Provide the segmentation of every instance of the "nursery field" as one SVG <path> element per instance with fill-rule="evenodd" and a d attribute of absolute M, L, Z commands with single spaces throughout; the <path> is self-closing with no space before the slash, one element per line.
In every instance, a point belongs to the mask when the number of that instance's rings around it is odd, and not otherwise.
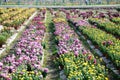
<path fill-rule="evenodd" d="M 107 8 L 79 9 L 74 8 L 70 9 L 70 8 L 66 9 L 62 8 L 55 9 L 51 8 L 0 8 L 0 80 L 120 80 L 120 9 Z"/>

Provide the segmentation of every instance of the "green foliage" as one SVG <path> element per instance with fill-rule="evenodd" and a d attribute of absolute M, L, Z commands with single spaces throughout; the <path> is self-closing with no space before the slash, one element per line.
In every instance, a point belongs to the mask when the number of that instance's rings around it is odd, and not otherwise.
<path fill-rule="evenodd" d="M 6 37 L 2 35 L 0 35 L 0 46 L 2 46 L 6 41 Z"/>
<path fill-rule="evenodd" d="M 46 48 L 46 43 L 45 42 L 41 42 L 43 43 L 40 45 L 42 45 L 45 50 Z"/>
<path fill-rule="evenodd" d="M 8 38 L 11 34 L 5 31 L 0 34 L 2 35 L 6 38 Z"/>

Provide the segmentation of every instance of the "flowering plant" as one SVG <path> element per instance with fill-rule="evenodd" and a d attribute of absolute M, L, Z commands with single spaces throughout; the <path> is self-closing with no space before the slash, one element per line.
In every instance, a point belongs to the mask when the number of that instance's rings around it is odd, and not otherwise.
<path fill-rule="evenodd" d="M 115 35 L 120 35 L 120 31 L 118 30 L 120 30 L 120 26 L 115 24 L 115 23 L 109 21 L 105 19 L 104 19 L 93 18 L 89 19 L 89 22 L 95 25 L 97 25 L 97 27 L 98 27 L 105 30 L 106 31 L 111 33 Z"/>
<path fill-rule="evenodd" d="M 67 23 L 61 22 L 54 22 L 55 28 L 55 32 L 54 32 L 55 34 L 58 38 L 58 50 L 59 58 L 57 58 L 58 63 L 59 61 L 60 67 L 60 68 L 64 69 L 66 75 L 68 80 L 76 80 L 91 79 L 108 80 L 107 75 L 107 71 L 105 70 L 105 66 L 101 65 L 94 57 L 90 52 L 90 51 L 85 49 L 81 42 L 78 38 L 78 37 L 75 33 L 70 27 Z"/>
<path fill-rule="evenodd" d="M 9 15 L 9 19 L 7 15 L 7 19 L 3 17 L 5 20 L 3 20 L 2 24 L 5 26 L 10 27 L 14 27 L 16 29 L 29 17 L 30 17 L 31 14 L 29 13 L 32 13 L 36 10 L 33 8 L 29 9 L 23 10 L 25 9 L 20 10 L 20 13 L 19 11 L 15 13 L 14 12 L 14 16 L 13 14 Z M 6 12 L 6 14 L 5 17 L 7 14 Z M 24 14 L 24 15 L 23 16 L 23 14 Z M 4 15 L 3 14 L 3 16 L 4 16 Z M 2 16 L 1 15 L 1 17 L 2 17 Z"/>
<path fill-rule="evenodd" d="M 117 67 L 119 67 L 120 65 L 119 58 L 120 60 L 119 55 L 120 55 L 119 52 L 120 45 L 118 44 L 120 44 L 120 40 L 116 39 L 113 35 L 109 34 L 108 34 L 105 32 L 101 30 L 96 28 L 88 27 L 80 28 L 79 26 L 80 31 L 81 29 L 83 34 L 89 36 L 87 37 L 93 41 L 91 42 L 93 42 L 99 46 L 101 50 L 105 53 L 107 53 L 108 56 Z"/>
<path fill-rule="evenodd" d="M 66 22 L 67 21 L 63 18 L 55 18 L 52 20 L 56 23 L 62 22 Z"/>
<path fill-rule="evenodd" d="M 116 23 L 119 24 L 120 24 L 120 18 L 119 17 L 115 18 L 117 17 L 113 18 L 110 20 Z"/>
<path fill-rule="evenodd" d="M 37 80 L 43 78 L 41 77 L 45 77 L 48 72 L 48 69 L 47 68 L 43 68 L 41 63 L 42 57 L 44 53 L 42 44 L 42 40 L 44 36 L 46 27 L 45 29 L 45 27 L 44 24 L 40 25 L 37 23 L 41 21 L 36 21 L 35 23 L 37 24 L 33 24 L 31 23 L 23 33 L 21 37 L 15 46 L 15 48 L 12 53 L 8 55 L 1 60 L 0 61 L 0 79 L 3 80 L 1 79 L 10 80 L 21 80 L 19 79 L 26 80 L 33 80 L 33 79 Z M 40 28 L 41 29 L 38 29 L 38 25 Z M 42 26 L 42 29 L 41 27 L 39 26 Z M 40 16 L 39 14 L 38 16 Z"/>

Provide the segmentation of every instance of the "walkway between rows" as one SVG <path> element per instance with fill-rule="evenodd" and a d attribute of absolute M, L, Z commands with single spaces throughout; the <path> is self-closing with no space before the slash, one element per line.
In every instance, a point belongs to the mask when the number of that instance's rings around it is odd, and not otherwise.
<path fill-rule="evenodd" d="M 46 24 L 47 32 L 45 41 L 46 47 L 45 55 L 44 62 L 44 66 L 48 68 L 49 70 L 48 74 L 45 80 L 59 80 L 59 72 L 57 68 L 54 63 L 55 56 L 54 58 L 53 52 L 56 46 L 55 47 L 54 38 L 54 33 L 53 35 L 54 30 L 54 26 L 52 22 L 52 17 L 48 11 L 47 13 Z"/>

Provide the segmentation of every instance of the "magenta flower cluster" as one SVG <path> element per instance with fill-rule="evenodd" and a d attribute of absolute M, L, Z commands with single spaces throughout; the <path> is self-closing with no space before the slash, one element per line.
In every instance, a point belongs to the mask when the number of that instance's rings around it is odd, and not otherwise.
<path fill-rule="evenodd" d="M 75 56 L 78 56 L 80 53 L 85 54 L 90 52 L 85 49 L 84 48 L 82 45 L 81 41 L 79 40 L 77 35 L 75 34 L 74 30 L 72 30 L 68 24 L 64 23 L 55 23 L 55 30 L 54 34 L 58 36 L 59 40 L 58 38 L 59 41 L 58 46 L 59 50 L 58 54 L 63 54 L 71 52 L 73 52 Z"/>

